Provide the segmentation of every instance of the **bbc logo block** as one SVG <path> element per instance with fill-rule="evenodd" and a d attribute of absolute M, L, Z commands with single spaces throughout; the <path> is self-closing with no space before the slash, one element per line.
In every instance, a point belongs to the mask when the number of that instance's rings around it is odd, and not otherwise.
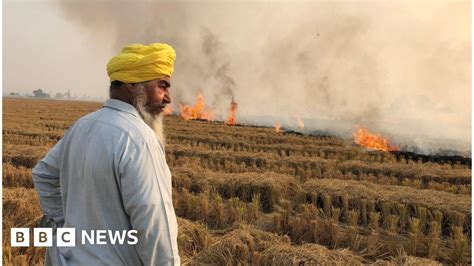
<path fill-rule="evenodd" d="M 11 228 L 11 246 L 14 247 L 28 247 L 30 243 L 29 234 L 30 234 L 29 229 L 30 228 Z"/>
<path fill-rule="evenodd" d="M 76 243 L 76 232 L 74 228 L 57 228 L 57 246 L 62 247 L 74 247 Z"/>
<path fill-rule="evenodd" d="M 53 247 L 53 242 L 54 236 L 52 228 L 33 228 L 33 245 L 36 247 Z M 75 228 L 58 228 L 56 231 L 56 240 L 54 244 L 59 247 L 74 247 L 76 244 L 76 233 Z M 30 243 L 30 228 L 11 228 L 11 247 L 29 247 Z"/>
<path fill-rule="evenodd" d="M 52 244 L 53 232 L 52 228 L 34 228 L 34 246 L 39 247 L 52 247 Z"/>

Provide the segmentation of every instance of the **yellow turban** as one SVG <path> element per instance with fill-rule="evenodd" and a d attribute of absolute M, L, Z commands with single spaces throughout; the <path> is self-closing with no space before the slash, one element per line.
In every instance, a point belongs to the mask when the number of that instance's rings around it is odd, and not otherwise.
<path fill-rule="evenodd" d="M 135 44 L 128 45 L 122 49 L 121 53 L 110 60 L 107 65 L 107 71 L 111 82 L 117 80 L 126 83 L 135 83 L 147 81 L 167 76 L 171 77 L 174 69 L 174 63 L 176 56 L 174 49 L 170 45 L 159 43 L 154 43 L 149 45 Z"/>

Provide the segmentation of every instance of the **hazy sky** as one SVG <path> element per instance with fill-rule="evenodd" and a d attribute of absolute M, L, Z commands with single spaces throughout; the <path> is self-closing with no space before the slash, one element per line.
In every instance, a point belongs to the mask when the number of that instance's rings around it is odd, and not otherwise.
<path fill-rule="evenodd" d="M 208 104 L 213 107 L 218 115 L 224 117 L 232 96 L 239 103 L 238 116 L 269 115 L 279 117 L 283 124 L 295 124 L 293 114 L 303 116 L 310 128 L 351 132 L 355 125 L 367 126 L 374 130 L 388 134 L 401 141 L 405 135 L 418 142 L 426 137 L 452 140 L 470 143 L 471 133 L 471 7 L 469 1 L 262 1 L 258 2 L 208 1 L 171 2 L 121 1 L 33 1 L 3 1 L 3 90 L 27 93 L 39 87 L 49 92 L 64 92 L 69 88 L 74 95 L 87 95 L 106 98 L 108 93 L 107 61 L 128 43 L 168 42 L 176 49 L 177 57 L 172 92 L 175 108 L 179 102 L 192 103 L 198 90 L 203 91 Z M 274 121 L 259 121 L 268 124 Z"/>
<path fill-rule="evenodd" d="M 3 1 L 3 90 L 30 93 L 35 89 L 40 88 L 49 92 L 64 92 L 70 88 L 71 94 L 80 95 L 86 94 L 92 96 L 107 97 L 107 74 L 105 70 L 105 65 L 107 61 L 114 53 L 112 45 L 102 41 L 99 46 L 96 40 L 72 20 L 65 18 L 58 4 L 45 1 Z"/>

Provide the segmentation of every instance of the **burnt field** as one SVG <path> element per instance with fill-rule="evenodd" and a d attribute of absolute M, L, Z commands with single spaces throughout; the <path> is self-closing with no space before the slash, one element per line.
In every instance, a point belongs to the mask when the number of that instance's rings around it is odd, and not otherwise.
<path fill-rule="evenodd" d="M 167 161 L 173 176 L 173 199 L 179 223 L 179 245 L 182 262 L 193 264 L 267 265 L 330 264 L 367 264 L 388 265 L 404 263 L 427 265 L 460 263 L 471 265 L 471 160 L 463 157 L 432 157 L 403 152 L 389 152 L 371 151 L 345 140 L 331 136 L 312 136 L 296 134 L 277 134 L 273 128 L 234 126 L 208 121 L 186 121 L 174 116 L 166 116 L 165 121 Z M 10 248 L 10 227 L 32 227 L 42 215 L 31 177 L 31 169 L 62 136 L 69 126 L 80 117 L 101 107 L 99 103 L 14 99 L 3 99 L 3 259 L 5 265 L 41 264 L 44 256 L 44 248 Z"/>

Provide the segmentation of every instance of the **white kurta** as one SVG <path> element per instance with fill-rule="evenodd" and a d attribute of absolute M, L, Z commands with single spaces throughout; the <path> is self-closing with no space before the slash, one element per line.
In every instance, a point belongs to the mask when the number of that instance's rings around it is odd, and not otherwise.
<path fill-rule="evenodd" d="M 53 265 L 180 265 L 177 243 L 177 222 L 172 203 L 172 187 L 171 174 L 166 162 L 164 148 L 153 130 L 143 121 L 135 108 L 131 105 L 118 100 L 109 99 L 100 110 L 80 118 L 46 156 L 33 168 L 33 176 L 35 187 L 39 195 L 42 209 L 45 215 L 55 221 L 59 226 L 67 228 L 76 228 L 76 247 L 57 247 L 47 248 Z M 81 230 L 138 230 L 138 241 L 137 245 L 119 244 L 91 245 L 81 243 Z"/>

